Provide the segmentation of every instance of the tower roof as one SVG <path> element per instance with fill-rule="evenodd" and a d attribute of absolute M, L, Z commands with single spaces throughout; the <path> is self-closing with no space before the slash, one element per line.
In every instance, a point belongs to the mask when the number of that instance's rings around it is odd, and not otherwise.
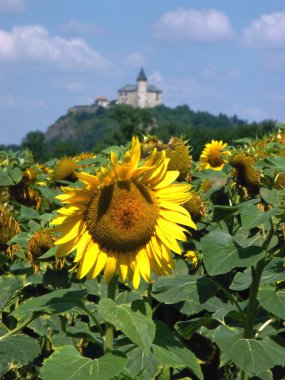
<path fill-rule="evenodd" d="M 138 81 L 147 81 L 147 78 L 144 72 L 143 68 L 142 67 L 138 75 L 137 80 Z"/>

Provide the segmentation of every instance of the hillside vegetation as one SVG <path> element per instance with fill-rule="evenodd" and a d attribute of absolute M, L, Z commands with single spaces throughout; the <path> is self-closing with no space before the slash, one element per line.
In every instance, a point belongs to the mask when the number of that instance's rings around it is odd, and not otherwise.
<path fill-rule="evenodd" d="M 183 136 L 193 148 L 192 153 L 193 157 L 197 159 L 199 153 L 206 142 L 212 139 L 222 139 L 228 143 L 240 138 L 249 137 L 260 137 L 272 131 L 275 127 L 275 121 L 267 120 L 260 123 L 250 123 L 235 116 L 231 117 L 221 114 L 215 116 L 207 112 L 193 111 L 186 105 L 170 108 L 163 105 L 150 109 L 141 109 L 126 105 L 116 105 L 108 109 L 91 106 L 83 111 L 69 112 L 60 118 L 48 128 L 45 134 L 39 131 L 29 132 L 23 140 L 22 146 L 31 150 L 36 159 L 42 161 L 54 157 L 60 158 L 66 155 L 74 155 L 83 151 L 93 151 L 98 152 L 111 145 L 125 145 L 133 134 L 154 135 L 164 142 L 168 142 L 171 136 Z"/>

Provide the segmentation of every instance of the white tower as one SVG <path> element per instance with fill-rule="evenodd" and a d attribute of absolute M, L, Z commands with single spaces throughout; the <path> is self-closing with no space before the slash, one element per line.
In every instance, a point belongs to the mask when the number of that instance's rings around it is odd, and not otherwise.
<path fill-rule="evenodd" d="M 137 107 L 142 108 L 144 108 L 148 106 L 147 101 L 147 78 L 143 70 L 143 68 L 142 67 L 137 78 Z"/>

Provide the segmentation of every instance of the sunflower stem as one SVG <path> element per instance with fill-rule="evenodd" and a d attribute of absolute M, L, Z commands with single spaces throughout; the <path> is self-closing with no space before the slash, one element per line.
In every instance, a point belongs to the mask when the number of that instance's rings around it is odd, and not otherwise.
<path fill-rule="evenodd" d="M 7 333 L 0 337 L 0 341 L 3 340 L 8 337 L 14 335 L 30 324 L 30 323 L 40 315 L 36 314 L 32 314 L 29 318 L 12 330 L 9 330 Z"/>
<path fill-rule="evenodd" d="M 107 322 L 106 325 L 104 339 L 104 354 L 113 350 L 113 341 L 114 329 L 113 325 Z M 108 284 L 107 287 L 107 297 L 113 300 L 115 299 L 116 289 L 117 288 L 118 276 L 115 275 Z"/>

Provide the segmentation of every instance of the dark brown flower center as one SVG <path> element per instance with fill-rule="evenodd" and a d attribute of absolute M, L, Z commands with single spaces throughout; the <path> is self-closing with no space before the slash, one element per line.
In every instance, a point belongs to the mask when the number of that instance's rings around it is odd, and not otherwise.
<path fill-rule="evenodd" d="M 129 181 L 120 182 L 107 186 L 95 193 L 86 214 L 86 220 L 87 228 L 94 241 L 99 243 L 102 247 L 119 252 L 120 251 L 129 252 L 138 249 L 147 243 L 153 234 L 159 213 L 159 206 L 154 192 L 142 184 Z"/>

